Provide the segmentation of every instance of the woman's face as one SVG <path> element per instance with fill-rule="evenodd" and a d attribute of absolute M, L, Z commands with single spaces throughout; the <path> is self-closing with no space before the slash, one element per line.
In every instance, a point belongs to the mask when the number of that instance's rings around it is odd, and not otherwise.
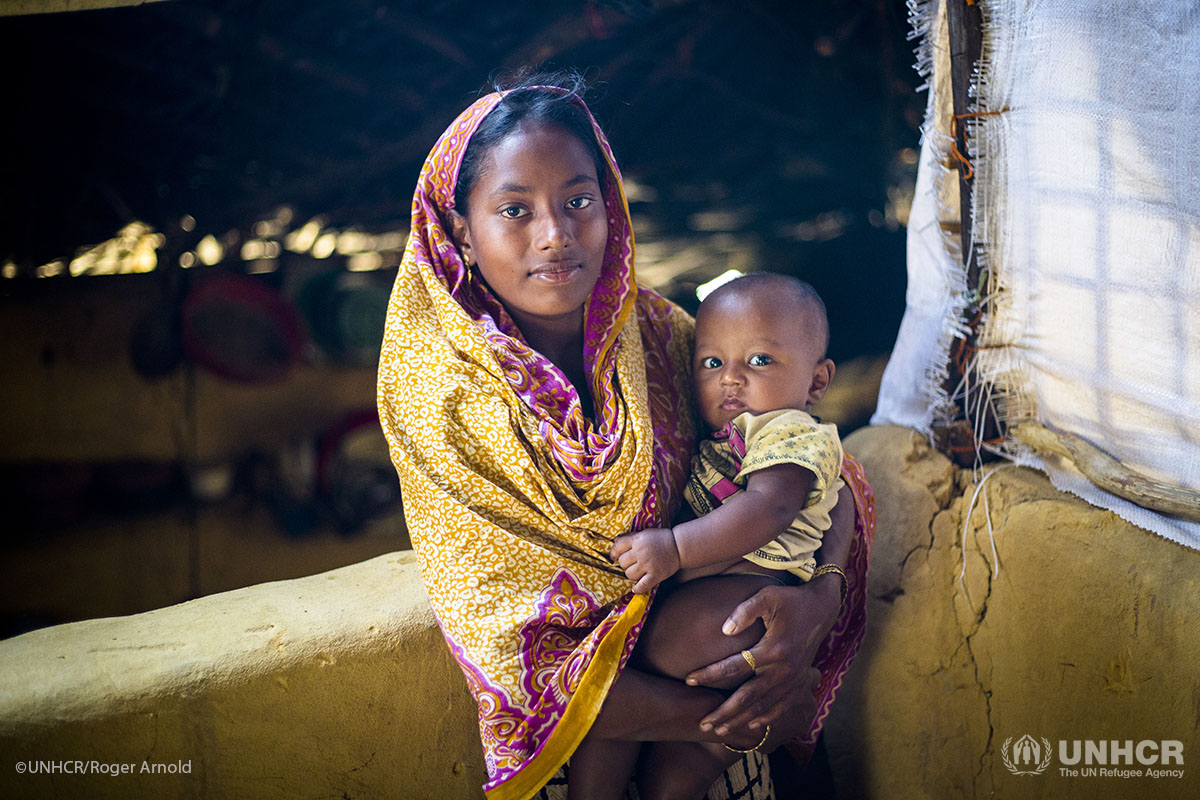
<path fill-rule="evenodd" d="M 583 306 L 600 275 L 608 231 L 606 210 L 594 162 L 586 146 L 573 135 L 553 125 L 516 129 L 491 149 L 469 194 L 467 217 L 455 215 L 454 236 L 464 256 L 480 270 L 483 278 L 527 336 L 535 329 L 559 331 L 582 324 Z"/>

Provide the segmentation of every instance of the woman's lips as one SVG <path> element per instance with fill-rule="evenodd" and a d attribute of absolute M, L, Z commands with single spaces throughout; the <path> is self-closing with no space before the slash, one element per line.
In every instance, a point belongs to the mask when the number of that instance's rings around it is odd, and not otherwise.
<path fill-rule="evenodd" d="M 551 262 L 537 267 L 530 274 L 533 278 L 550 283 L 565 283 L 571 280 L 582 268 L 582 264 L 575 262 Z"/>

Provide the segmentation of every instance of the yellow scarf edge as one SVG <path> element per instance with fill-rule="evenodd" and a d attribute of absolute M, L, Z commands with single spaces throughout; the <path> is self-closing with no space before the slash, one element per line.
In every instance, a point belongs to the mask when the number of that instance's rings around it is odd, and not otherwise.
<path fill-rule="evenodd" d="M 648 609 L 648 597 L 640 594 L 634 596 L 616 624 L 598 647 L 562 717 L 536 757 L 532 759 L 511 779 L 486 793 L 488 800 L 520 800 L 531 797 L 547 783 L 567 761 L 585 737 L 600 711 L 616 675 L 616 667 L 629 630 L 644 618 Z"/>

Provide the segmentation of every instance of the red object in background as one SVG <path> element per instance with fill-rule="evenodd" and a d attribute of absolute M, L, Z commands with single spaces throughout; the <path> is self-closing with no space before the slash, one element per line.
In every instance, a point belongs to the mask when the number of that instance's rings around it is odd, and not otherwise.
<path fill-rule="evenodd" d="M 369 521 L 394 511 L 401 503 L 398 480 L 380 424 L 377 409 L 367 408 L 347 415 L 326 430 L 319 439 L 316 476 L 317 489 L 338 530 L 344 534 L 356 533 Z"/>
<path fill-rule="evenodd" d="M 184 349 L 190 359 L 227 379 L 242 382 L 264 382 L 282 379 L 300 357 L 307 339 L 303 325 L 297 310 L 274 289 L 259 281 L 246 276 L 227 274 L 207 278 L 187 294 L 182 309 L 182 332 Z"/>

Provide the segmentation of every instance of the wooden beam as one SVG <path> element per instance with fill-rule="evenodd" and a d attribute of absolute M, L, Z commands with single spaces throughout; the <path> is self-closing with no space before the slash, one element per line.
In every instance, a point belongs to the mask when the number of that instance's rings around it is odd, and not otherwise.
<path fill-rule="evenodd" d="M 0 0 L 0 16 L 16 16 L 93 10 L 117 7 L 142 5 L 166 0 Z"/>

